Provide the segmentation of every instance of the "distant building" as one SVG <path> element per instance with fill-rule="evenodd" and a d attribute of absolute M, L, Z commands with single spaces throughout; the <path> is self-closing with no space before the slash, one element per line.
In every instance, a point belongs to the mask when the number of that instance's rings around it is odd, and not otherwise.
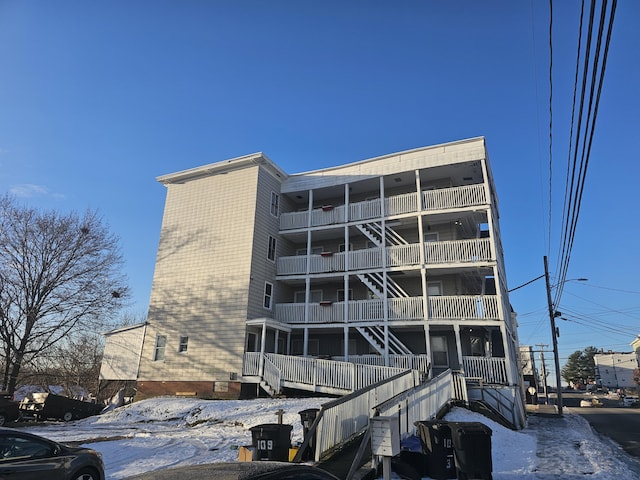
<path fill-rule="evenodd" d="M 499 225 L 498 202 L 483 137 L 422 148 L 310 172 L 288 175 L 261 152 L 158 177 L 167 193 L 137 384 L 139 397 L 169 394 L 189 394 L 212 398 L 234 398 L 259 391 L 276 392 L 281 386 L 330 393 L 344 393 L 343 375 L 317 377 L 308 370 L 319 361 L 416 369 L 431 377 L 448 369 L 463 370 L 469 381 L 502 386 L 512 394 L 521 388 L 516 323 L 509 302 Z"/>
<path fill-rule="evenodd" d="M 519 347 L 520 351 L 520 366 L 523 379 L 523 387 L 525 394 L 527 404 L 537 404 L 538 402 L 537 398 L 539 381 L 538 380 L 538 373 L 536 367 L 534 353 L 531 346 L 521 346 Z"/>
<path fill-rule="evenodd" d="M 638 386 L 634 381 L 634 372 L 638 367 L 638 355 L 634 352 L 625 353 L 615 352 L 602 352 L 594 355 L 596 374 L 596 384 L 611 389 L 624 388 L 634 388 Z"/>

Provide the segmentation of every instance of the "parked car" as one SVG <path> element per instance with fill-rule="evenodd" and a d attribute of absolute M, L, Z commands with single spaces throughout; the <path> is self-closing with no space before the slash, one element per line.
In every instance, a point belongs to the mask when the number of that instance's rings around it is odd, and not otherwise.
<path fill-rule="evenodd" d="M 8 422 L 14 421 L 19 418 L 20 414 L 19 408 L 19 404 L 17 402 L 13 401 L 10 395 L 2 393 L 0 393 L 0 427 L 4 426 Z"/>
<path fill-rule="evenodd" d="M 623 406 L 627 407 L 638 406 L 640 405 L 639 397 L 637 396 L 632 396 L 628 395 L 623 398 Z"/>
<path fill-rule="evenodd" d="M 7 428 L 0 428 L 0 479 L 39 480 L 104 480 L 104 466 L 101 456 L 98 452 L 87 448 L 67 446 L 36 435 Z"/>

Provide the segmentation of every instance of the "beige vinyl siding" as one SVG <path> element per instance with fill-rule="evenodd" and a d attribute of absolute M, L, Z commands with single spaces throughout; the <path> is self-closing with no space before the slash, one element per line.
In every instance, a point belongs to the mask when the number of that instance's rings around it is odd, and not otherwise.
<path fill-rule="evenodd" d="M 148 315 L 149 325 L 143 348 L 140 376 L 140 380 L 228 380 L 231 372 L 240 373 L 242 366 L 252 250 L 257 181 L 259 166 L 254 166 L 188 181 L 183 184 L 169 182 Z M 167 335 L 167 343 L 164 361 L 152 361 L 156 334 Z M 178 353 L 180 336 L 189 336 L 189 348 L 187 353 Z"/>
<path fill-rule="evenodd" d="M 276 252 L 276 258 L 282 255 L 282 242 L 279 236 L 279 219 L 271 215 L 270 211 L 272 191 L 280 196 L 280 215 L 282 211 L 282 197 L 280 193 L 280 181 L 263 168 L 258 171 L 257 192 L 255 199 L 255 218 L 251 259 L 251 276 L 248 299 L 247 318 L 273 318 L 274 305 L 278 301 L 279 293 L 276 284 L 276 263 L 268 260 L 266 247 L 269 235 L 277 239 Z M 263 306 L 265 282 L 271 283 L 274 287 L 272 299 L 272 310 L 267 310 Z"/>

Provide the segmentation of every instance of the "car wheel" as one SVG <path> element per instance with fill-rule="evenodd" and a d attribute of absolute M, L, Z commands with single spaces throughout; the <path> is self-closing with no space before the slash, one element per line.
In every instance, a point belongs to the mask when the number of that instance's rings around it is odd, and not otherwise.
<path fill-rule="evenodd" d="M 94 470 L 90 469 L 84 469 L 80 471 L 79 471 L 72 476 L 70 480 L 97 480 L 100 478 L 96 472 Z"/>
<path fill-rule="evenodd" d="M 73 413 L 69 411 L 65 412 L 62 418 L 65 422 L 71 421 L 73 418 Z"/>
<path fill-rule="evenodd" d="M 6 415 L 4 413 L 0 413 L 0 427 L 5 425 L 7 421 Z"/>

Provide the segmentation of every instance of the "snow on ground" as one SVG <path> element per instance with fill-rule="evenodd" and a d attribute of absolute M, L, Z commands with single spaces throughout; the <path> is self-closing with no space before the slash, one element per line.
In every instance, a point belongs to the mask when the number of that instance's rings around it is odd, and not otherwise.
<path fill-rule="evenodd" d="M 303 435 L 299 412 L 309 408 L 319 408 L 328 398 L 296 399 L 268 399 L 225 401 L 212 401 L 178 398 L 156 398 L 133 403 L 102 415 L 68 423 L 55 422 L 29 425 L 20 428 L 60 442 L 80 443 L 101 452 L 105 462 L 107 480 L 119 480 L 138 473 L 178 466 L 238 460 L 238 447 L 250 445 L 252 441 L 250 427 L 264 423 L 277 423 L 277 410 L 284 410 L 283 423 L 293 425 L 292 444 L 301 443 Z M 577 479 L 587 475 L 594 480 L 614 480 L 640 478 L 640 462 L 630 457 L 616 444 L 594 432 L 586 421 L 579 415 L 568 413 L 561 417 L 530 416 L 526 429 L 514 432 L 479 414 L 455 407 L 444 419 L 452 421 L 480 421 L 491 428 L 493 475 L 494 480 L 521 479 L 530 480 Z"/>

